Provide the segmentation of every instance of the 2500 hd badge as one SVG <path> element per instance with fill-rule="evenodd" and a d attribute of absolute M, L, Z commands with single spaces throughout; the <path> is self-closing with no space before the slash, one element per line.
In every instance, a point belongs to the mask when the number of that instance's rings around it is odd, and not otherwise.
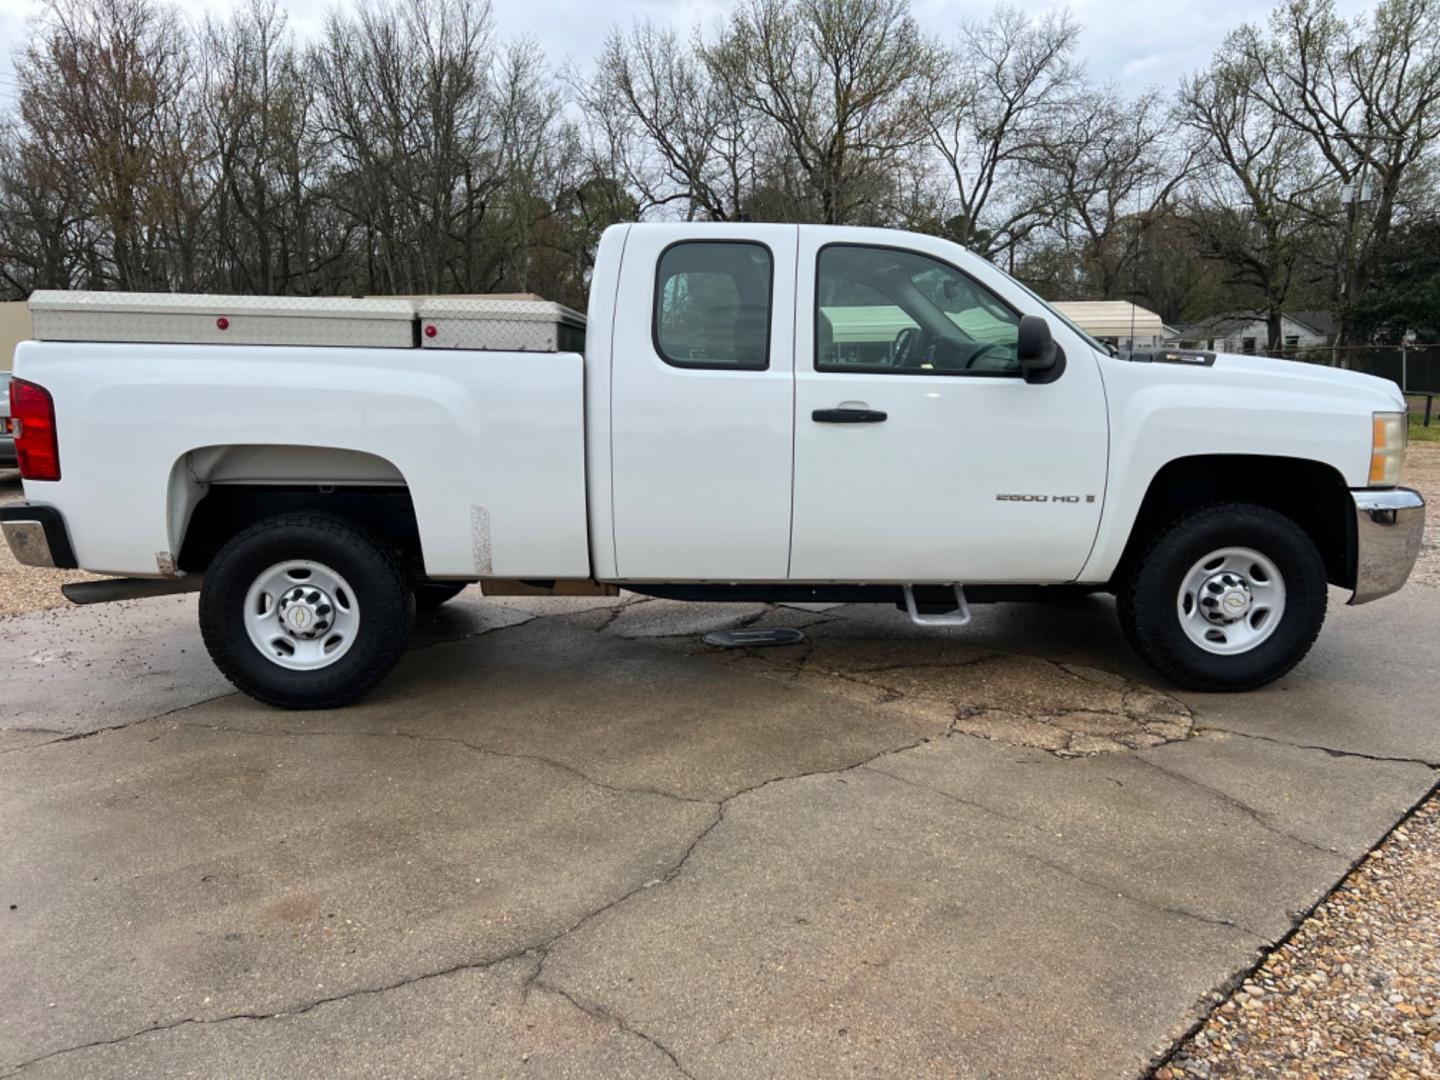
<path fill-rule="evenodd" d="M 1077 495 L 1014 494 L 997 494 L 996 500 L 1035 503 L 1057 502 L 1062 503 L 1080 503 L 1082 499 L 1086 503 L 1094 503 L 1096 497 L 1092 495 L 1081 496 Z"/>

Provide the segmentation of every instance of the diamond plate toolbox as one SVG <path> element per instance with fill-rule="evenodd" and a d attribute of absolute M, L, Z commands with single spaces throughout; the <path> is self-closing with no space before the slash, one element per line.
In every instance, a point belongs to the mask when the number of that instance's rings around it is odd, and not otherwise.
<path fill-rule="evenodd" d="M 583 352 L 585 340 L 585 316 L 560 304 L 536 299 L 436 297 L 422 300 L 419 305 L 422 347 L 500 351 Z"/>
<path fill-rule="evenodd" d="M 36 291 L 28 300 L 36 340 L 69 341 L 414 348 L 416 309 L 414 301 L 396 298 L 275 297 L 145 293 L 60 291 Z"/>

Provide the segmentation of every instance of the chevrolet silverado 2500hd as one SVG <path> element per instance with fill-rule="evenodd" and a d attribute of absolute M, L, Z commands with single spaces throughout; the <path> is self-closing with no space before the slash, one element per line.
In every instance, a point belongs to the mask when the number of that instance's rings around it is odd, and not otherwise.
<path fill-rule="evenodd" d="M 32 297 L 36 339 L 17 347 L 12 396 L 26 504 L 0 509 L 5 535 L 20 561 L 126 577 L 113 595 L 200 587 L 200 631 L 216 664 L 241 690 L 285 707 L 340 706 L 377 684 L 403 654 L 417 604 L 441 602 L 471 581 L 586 582 L 685 599 L 845 600 L 904 604 L 919 623 L 963 623 L 971 601 L 1036 598 L 1052 586 L 1113 590 L 1127 639 L 1165 677 L 1209 691 L 1257 688 L 1292 669 L 1319 634 L 1331 583 L 1363 603 L 1396 591 L 1408 577 L 1423 533 L 1423 500 L 1398 484 L 1406 439 L 1405 401 L 1393 384 L 1356 373 L 1255 357 L 1172 351 L 1114 356 L 989 262 L 937 237 L 842 227 L 692 223 L 613 226 L 598 248 L 586 322 L 552 305 L 439 299 L 360 301 L 58 293 Z"/>

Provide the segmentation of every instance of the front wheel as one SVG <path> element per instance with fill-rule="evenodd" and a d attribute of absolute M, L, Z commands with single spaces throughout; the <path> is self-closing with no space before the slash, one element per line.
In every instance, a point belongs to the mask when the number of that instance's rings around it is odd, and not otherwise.
<path fill-rule="evenodd" d="M 206 574 L 199 601 L 200 626 L 205 645 L 217 667 L 237 688 L 261 702 L 285 708 L 335 708 L 358 699 L 388 674 L 405 652 L 414 619 L 414 599 L 395 551 L 345 520 L 321 514 L 286 514 L 254 524 L 231 539 L 214 558 Z"/>
<path fill-rule="evenodd" d="M 1323 561 L 1312 540 L 1290 519 L 1265 507 L 1239 502 L 1207 505 L 1178 517 L 1156 535 L 1121 586 L 1116 602 L 1122 628 L 1135 650 L 1162 675 L 1185 687 L 1205 691 L 1239 691 L 1258 688 L 1284 675 L 1303 659 L 1318 635 L 1326 613 L 1327 583 Z"/>

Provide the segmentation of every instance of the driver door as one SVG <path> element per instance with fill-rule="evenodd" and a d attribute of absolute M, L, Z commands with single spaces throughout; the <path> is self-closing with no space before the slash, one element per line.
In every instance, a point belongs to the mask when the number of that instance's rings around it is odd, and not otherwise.
<path fill-rule="evenodd" d="M 1068 356 L 1065 372 L 1050 384 L 1026 384 L 1015 360 L 1020 309 L 944 259 L 950 246 L 935 240 L 935 253 L 845 243 L 825 244 L 822 230 L 801 230 L 795 369 L 795 456 L 790 578 L 798 581 L 886 583 L 1064 582 L 1075 579 L 1089 554 L 1102 508 L 1108 447 L 1108 418 L 1096 357 L 1082 340 L 1052 318 L 1050 328 Z"/>

